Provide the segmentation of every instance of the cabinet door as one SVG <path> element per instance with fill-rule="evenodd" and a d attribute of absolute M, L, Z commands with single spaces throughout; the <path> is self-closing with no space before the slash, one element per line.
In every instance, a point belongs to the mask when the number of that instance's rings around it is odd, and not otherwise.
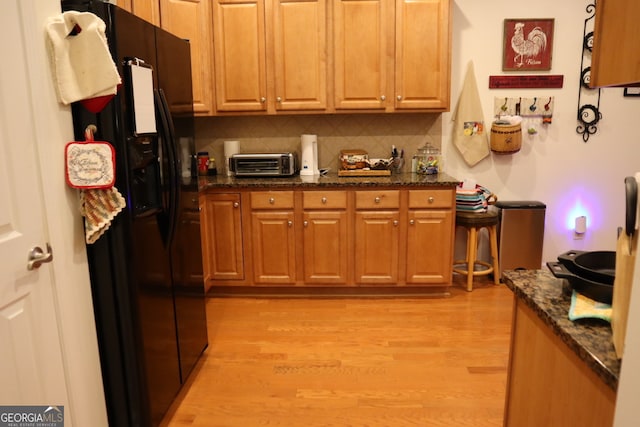
<path fill-rule="evenodd" d="M 276 110 L 326 109 L 326 44 L 326 0 L 274 0 L 273 19 L 274 55 L 273 54 Z"/>
<path fill-rule="evenodd" d="M 206 284 L 210 280 L 231 281 L 244 279 L 244 264 L 242 246 L 242 231 L 240 201 L 240 194 L 205 194 L 202 210 L 202 223 L 203 259 Z"/>
<path fill-rule="evenodd" d="M 357 211 L 355 215 L 355 282 L 360 283 L 396 284 L 398 276 L 399 234 L 399 211 Z"/>
<path fill-rule="evenodd" d="M 426 109 L 449 110 L 450 77 L 450 0 L 396 0 L 396 42 L 395 65 L 395 109 Z"/>
<path fill-rule="evenodd" d="M 640 83 L 640 61 L 638 61 L 638 47 L 640 43 L 640 26 L 638 26 L 638 16 L 640 16 L 640 3 L 636 0 L 619 1 L 613 0 L 597 0 L 596 4 L 591 71 L 589 86 L 593 87 L 614 86 L 622 86 Z"/>
<path fill-rule="evenodd" d="M 392 35 L 388 7 L 388 2 L 381 0 L 335 0 L 334 5 L 334 77 L 335 109 L 381 109 L 385 107 L 387 78 L 387 54 L 386 50 L 390 43 L 388 39 Z"/>
<path fill-rule="evenodd" d="M 261 284 L 289 284 L 295 282 L 295 237 L 293 224 L 294 220 L 293 211 L 251 211 L 252 231 L 251 235 L 253 259 L 254 282 Z"/>
<path fill-rule="evenodd" d="M 407 272 L 406 279 L 407 283 L 432 284 L 450 284 L 452 277 L 452 257 L 453 243 L 452 239 L 453 213 L 449 210 L 426 210 L 424 211 L 409 211 L 408 216 L 407 247 Z"/>
<path fill-rule="evenodd" d="M 128 7 L 123 7 L 128 10 L 135 15 L 157 26 L 161 26 L 160 17 L 160 5 L 159 0 L 127 0 L 129 4 Z M 117 3 L 120 5 L 120 2 Z"/>
<path fill-rule="evenodd" d="M 211 41 L 212 37 L 211 28 L 211 15 L 210 2 L 206 0 L 160 0 L 161 20 L 161 27 L 166 30 L 181 38 L 189 40 L 191 47 L 193 105 L 194 113 L 198 115 L 209 115 L 213 113 L 213 97 L 212 90 L 213 66 Z"/>
<path fill-rule="evenodd" d="M 216 107 L 218 111 L 255 111 L 266 110 L 266 86 L 265 21 L 264 0 L 215 0 L 214 5 L 213 24 L 214 30 L 215 87 L 216 97 Z"/>
<path fill-rule="evenodd" d="M 348 238 L 347 215 L 346 211 L 312 211 L 304 212 L 303 219 L 304 232 L 303 236 L 304 242 L 304 283 L 318 283 L 345 284 L 347 280 L 348 250 Z"/>

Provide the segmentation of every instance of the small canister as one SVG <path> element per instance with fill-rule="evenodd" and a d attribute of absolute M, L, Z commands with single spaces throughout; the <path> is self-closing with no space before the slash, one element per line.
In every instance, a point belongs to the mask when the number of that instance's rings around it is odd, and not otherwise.
<path fill-rule="evenodd" d="M 208 171 L 209 161 L 209 156 L 208 152 L 204 151 L 202 152 L 198 152 L 197 155 L 198 174 L 201 175 L 207 175 Z"/>

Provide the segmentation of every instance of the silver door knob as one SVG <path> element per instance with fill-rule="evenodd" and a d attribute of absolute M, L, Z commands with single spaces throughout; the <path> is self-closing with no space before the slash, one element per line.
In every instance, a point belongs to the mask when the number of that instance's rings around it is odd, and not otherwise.
<path fill-rule="evenodd" d="M 239 207 L 239 203 L 238 202 L 234 202 L 233 205 L 234 208 L 238 208 Z"/>
<path fill-rule="evenodd" d="M 308 222 L 306 219 L 304 222 L 303 220 L 303 225 L 304 227 L 308 227 Z"/>
<path fill-rule="evenodd" d="M 381 95 L 380 99 L 381 101 L 385 101 L 386 100 L 386 96 L 385 95 Z"/>
<path fill-rule="evenodd" d="M 280 103 L 282 102 L 282 99 L 279 95 L 276 99 L 277 102 Z"/>
<path fill-rule="evenodd" d="M 415 224 L 415 220 L 411 219 L 409 222 L 410 225 L 414 225 Z"/>
<path fill-rule="evenodd" d="M 32 270 L 39 268 L 42 263 L 46 263 L 51 262 L 53 258 L 52 249 L 48 241 L 46 245 L 47 251 L 43 252 L 41 248 L 36 246 L 31 249 L 29 253 L 28 260 L 27 269 L 31 271 Z"/>
<path fill-rule="evenodd" d="M 266 98 L 265 97 L 261 97 L 260 100 L 261 103 L 265 103 L 266 102 Z"/>
<path fill-rule="evenodd" d="M 374 200 L 375 203 L 378 204 L 381 202 L 381 198 L 379 197 L 375 197 Z"/>
<path fill-rule="evenodd" d="M 398 226 L 399 225 L 399 221 L 397 220 L 393 220 L 393 224 L 394 226 Z"/>
<path fill-rule="evenodd" d="M 292 227 L 293 225 L 293 221 L 290 220 L 288 221 L 287 222 L 288 227 Z"/>
<path fill-rule="evenodd" d="M 275 199 L 272 197 L 269 198 L 269 203 L 272 204 L 276 203 L 275 202 Z"/>
<path fill-rule="evenodd" d="M 326 197 L 322 197 L 321 199 L 321 203 L 324 204 L 328 203 L 327 202 L 327 198 Z"/>
<path fill-rule="evenodd" d="M 400 95 L 398 95 L 397 98 L 398 101 L 401 101 L 402 100 L 402 96 Z"/>

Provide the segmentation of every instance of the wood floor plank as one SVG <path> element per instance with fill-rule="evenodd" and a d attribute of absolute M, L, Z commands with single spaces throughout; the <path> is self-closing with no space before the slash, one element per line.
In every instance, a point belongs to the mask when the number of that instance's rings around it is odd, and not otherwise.
<path fill-rule="evenodd" d="M 502 426 L 512 310 L 512 294 L 505 286 L 475 286 L 473 292 L 467 293 L 460 285 L 447 298 L 317 298 L 261 298 L 208 298 L 209 347 L 162 423 L 163 427 L 344 426 L 450 426 L 465 427 Z"/>

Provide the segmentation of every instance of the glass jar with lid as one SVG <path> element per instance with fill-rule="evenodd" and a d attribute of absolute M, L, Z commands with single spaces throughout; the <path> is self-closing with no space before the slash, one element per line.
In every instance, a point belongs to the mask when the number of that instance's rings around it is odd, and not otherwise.
<path fill-rule="evenodd" d="M 442 158 L 440 150 L 436 147 L 432 146 L 428 141 L 423 147 L 418 148 L 416 155 L 414 156 L 415 162 L 415 172 L 419 174 L 436 174 L 442 170 Z"/>

